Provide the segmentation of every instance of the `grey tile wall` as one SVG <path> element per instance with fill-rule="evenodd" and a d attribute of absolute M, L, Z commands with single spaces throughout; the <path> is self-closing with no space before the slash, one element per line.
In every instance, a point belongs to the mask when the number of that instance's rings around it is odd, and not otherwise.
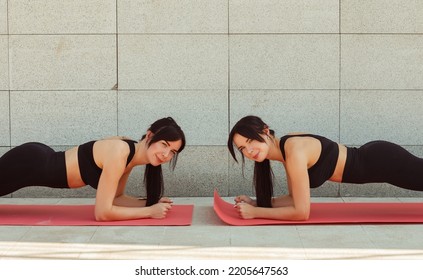
<path fill-rule="evenodd" d="M 8 6 L 9 30 L 10 34 L 101 34 L 112 34 L 116 33 L 116 0 L 100 0 L 68 1 L 44 0 L 40 1 L 20 0 L 18 1 L 8 1 Z"/>
<path fill-rule="evenodd" d="M 188 149 L 179 155 L 177 167 L 173 173 L 165 165 L 163 168 L 165 178 L 166 189 L 165 193 L 171 196 L 200 196 L 197 194 L 202 194 L 202 196 L 213 196 L 214 189 L 218 189 L 220 193 L 227 191 L 228 187 L 228 157 L 227 148 L 220 146 L 194 146 L 186 148 Z"/>
<path fill-rule="evenodd" d="M 337 89 L 339 86 L 339 35 L 280 35 L 234 35 L 230 37 L 230 89 Z"/>
<path fill-rule="evenodd" d="M 383 34 L 371 35 L 367 34 L 359 35 L 351 35 L 347 34 L 342 36 L 341 43 L 342 52 L 341 63 L 342 89 L 423 89 L 423 70 L 421 58 L 423 57 L 423 36 L 419 35 L 389 35 Z"/>
<path fill-rule="evenodd" d="M 227 148 L 220 146 L 187 146 L 181 154 L 179 154 L 175 170 L 171 170 L 168 164 L 162 166 L 164 181 L 164 192 L 166 196 L 187 196 L 191 197 L 202 196 L 213 196 L 214 189 L 218 189 L 220 193 L 227 193 L 228 177 L 228 166 L 227 168 L 228 157 Z M 130 173 L 129 182 L 130 186 L 127 190 L 129 194 L 136 195 L 145 195 L 145 190 L 143 187 L 143 177 L 144 167 L 138 167 Z"/>
<path fill-rule="evenodd" d="M 232 33 L 339 33 L 339 0 L 287 0 L 283 1 L 275 0 L 230 0 L 229 3 L 230 16 L 229 17 L 230 27 L 229 31 Z"/>
<path fill-rule="evenodd" d="M 119 91 L 119 135 L 126 135 L 138 139 L 143 135 L 148 127 L 157 119 L 169 116 L 174 118 L 184 131 L 188 145 L 202 146 L 207 145 L 225 145 L 226 139 L 228 118 L 226 117 L 228 105 L 227 91 L 221 90 L 199 91 L 178 91 Z M 216 121 L 216 116 L 221 116 L 219 121 Z"/>
<path fill-rule="evenodd" d="M 116 85 L 116 37 L 112 35 L 29 35 L 23 36 L 11 35 L 9 44 L 10 74 L 10 90 L 70 90 L 74 89 L 81 90 L 110 90 Z"/>
<path fill-rule="evenodd" d="M 9 146 L 10 144 L 10 130 L 9 123 L 10 125 L 9 110 L 9 92 L 7 91 L 0 91 L 0 146 Z"/>
<path fill-rule="evenodd" d="M 329 138 L 335 141 L 339 140 L 339 90 L 232 90 L 230 98 L 230 128 L 242 117 L 250 114 L 260 116 L 276 132 L 276 136 L 280 137 L 291 132 L 307 132 L 325 135 Z M 324 100 L 327 102 L 320 102 Z"/>
<path fill-rule="evenodd" d="M 7 36 L 3 35 L 0 35 L 0 90 L 9 90 L 9 71 L 8 52 L 8 40 Z"/>
<path fill-rule="evenodd" d="M 7 22 L 7 0 L 0 0 L 0 35 L 2 34 L 6 34 L 8 33 Z"/>
<path fill-rule="evenodd" d="M 420 113 L 423 107 L 423 90 L 343 90 L 341 98 L 341 111 L 340 126 L 341 142 L 351 145 L 361 145 L 369 141 L 378 139 L 391 141 L 406 146 L 414 146 L 421 145 L 423 137 L 423 114 Z"/>
<path fill-rule="evenodd" d="M 228 47 L 227 36 L 213 35 L 121 35 L 119 38 L 119 89 L 208 89 L 227 89 L 228 85 Z"/>
<path fill-rule="evenodd" d="M 76 145 L 92 139 L 98 139 L 117 134 L 116 117 L 117 119 L 117 103 L 115 91 L 94 91 L 90 92 L 78 91 L 12 91 L 10 99 L 11 131 L 11 139 L 12 147 L 27 142 L 36 141 L 51 145 Z"/>
<path fill-rule="evenodd" d="M 141 34 L 162 33 L 227 33 L 228 19 L 228 0 L 181 0 L 177 1 L 167 0 L 163 0 L 159 3 L 154 0 L 145 0 L 141 1 L 127 0 L 118 1 L 118 16 L 119 22 L 118 27 L 119 33 Z"/>
<path fill-rule="evenodd" d="M 418 1 L 350 0 L 183 0 L 179 1 L 123 0 L 56 1 L 52 0 L 14 1 L 0 0 L 0 147 L 2 151 L 26 141 L 40 141 L 64 149 L 88 140 L 119 134 L 138 139 L 155 119 L 170 115 L 184 128 L 188 144 L 173 174 L 165 165 L 166 194 L 173 196 L 210 196 L 214 188 L 227 195 L 242 193 L 252 194 L 252 163 L 247 163 L 243 178 L 241 166 L 228 157 L 226 142 L 228 131 L 237 120 L 247 114 L 260 115 L 279 135 L 294 131 L 317 133 L 349 145 L 360 145 L 370 140 L 383 139 L 397 142 L 419 156 L 423 146 L 421 109 L 423 100 L 423 17 L 423 4 Z M 361 186 L 327 183 L 320 188 L 311 191 L 313 195 L 335 196 L 370 195 L 415 196 L 415 194 L 380 184 Z M 73 192 L 26 188 L 18 192 L 16 196 L 92 196 L 96 193 L 89 187 Z M 282 165 L 275 163 L 275 193 L 286 193 L 286 180 Z M 137 168 L 130 177 L 128 191 L 137 194 L 141 191 L 143 168 Z"/>
<path fill-rule="evenodd" d="M 370 1 L 362 0 L 345 0 L 341 2 L 341 29 L 342 33 L 423 33 L 423 20 L 422 16 L 423 8 L 423 2 L 419 1 L 411 1 L 393 0 L 389 1 L 381 0 L 374 0 Z"/>

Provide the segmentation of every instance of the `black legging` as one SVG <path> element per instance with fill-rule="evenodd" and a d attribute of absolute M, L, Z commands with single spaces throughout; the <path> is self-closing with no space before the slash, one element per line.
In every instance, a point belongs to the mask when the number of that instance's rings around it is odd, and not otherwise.
<path fill-rule="evenodd" d="M 49 147 L 41 143 L 37 143 L 31 142 L 15 147 L 3 155 L 0 159 L 0 196 L 6 195 L 26 186 L 45 186 L 55 188 L 68 188 L 66 170 L 65 156 L 63 152 L 56 152 Z"/>
<path fill-rule="evenodd" d="M 347 147 L 347 158 L 342 181 L 346 183 L 388 183 L 405 189 L 423 191 L 423 159 L 415 156 L 400 146 L 396 144 L 385 141 L 372 141 L 358 148 Z"/>

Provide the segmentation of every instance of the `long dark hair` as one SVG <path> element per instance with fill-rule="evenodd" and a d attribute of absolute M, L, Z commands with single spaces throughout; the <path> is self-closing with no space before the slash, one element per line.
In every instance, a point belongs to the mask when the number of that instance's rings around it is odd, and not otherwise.
<path fill-rule="evenodd" d="M 174 155 L 169 164 L 173 171 L 175 167 L 179 153 L 184 149 L 186 141 L 185 140 L 185 136 L 182 130 L 172 117 L 168 117 L 157 120 L 147 129 L 153 133 L 151 139 L 147 142 L 147 147 L 154 143 L 162 140 L 169 141 L 176 141 L 181 140 L 182 144 L 178 152 Z M 146 187 L 146 193 L 147 197 L 146 206 L 152 205 L 158 202 L 161 197 L 162 197 L 164 189 L 163 177 L 161 165 L 155 166 L 147 164 L 145 168 L 144 179 L 144 183 Z M 143 135 L 141 139 L 142 141 L 147 135 Z"/>
<path fill-rule="evenodd" d="M 255 162 L 254 169 L 254 176 L 253 180 L 257 199 L 257 206 L 262 207 L 272 207 L 271 202 L 273 194 L 273 178 L 274 176 L 268 159 L 266 159 L 262 162 Z M 238 121 L 232 129 L 229 134 L 227 145 L 230 153 L 236 162 L 238 162 L 235 152 L 233 140 L 236 133 L 248 139 L 260 141 L 261 142 L 266 142 L 260 134 L 263 134 L 265 129 L 268 129 L 268 125 L 262 121 L 258 116 L 246 116 Z M 242 160 L 243 169 L 244 167 L 245 159 L 243 154 L 241 152 Z M 274 136 L 274 130 L 269 130 L 271 135 Z"/>

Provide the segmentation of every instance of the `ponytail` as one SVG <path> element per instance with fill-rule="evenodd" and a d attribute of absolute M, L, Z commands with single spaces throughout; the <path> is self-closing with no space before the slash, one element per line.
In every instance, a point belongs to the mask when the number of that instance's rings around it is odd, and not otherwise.
<path fill-rule="evenodd" d="M 144 178 L 144 182 L 146 187 L 146 196 L 147 194 L 146 206 L 150 206 L 154 204 L 159 203 L 158 202 L 162 196 L 164 188 L 162 170 L 161 165 L 156 166 L 150 165 L 152 164 L 147 164 L 145 168 Z"/>
<path fill-rule="evenodd" d="M 265 207 L 270 208 L 272 207 L 271 200 L 273 196 L 273 179 L 274 175 L 270 165 L 270 160 L 266 159 L 262 162 L 255 162 L 254 169 L 254 181 L 257 203 L 257 207 Z"/>

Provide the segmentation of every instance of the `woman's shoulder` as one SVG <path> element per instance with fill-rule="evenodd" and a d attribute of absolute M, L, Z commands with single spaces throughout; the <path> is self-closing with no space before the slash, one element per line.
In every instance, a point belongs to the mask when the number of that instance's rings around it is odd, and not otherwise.
<path fill-rule="evenodd" d="M 91 142 L 100 143 L 103 145 L 109 145 L 116 146 L 114 145 L 121 146 L 128 146 L 129 143 L 137 143 L 137 141 L 132 139 L 128 137 L 122 136 L 110 136 L 112 137 L 108 137 L 96 140 L 90 141 Z"/>
<path fill-rule="evenodd" d="M 131 138 L 124 136 L 109 136 L 111 137 L 107 137 L 100 140 L 123 140 L 136 141 L 131 139 Z"/>
<path fill-rule="evenodd" d="M 288 157 L 288 155 L 308 153 L 308 148 L 312 146 L 317 145 L 320 140 L 321 136 L 313 134 L 307 133 L 289 133 L 281 138 L 280 144 L 281 148 L 283 147 L 285 153 Z"/>
<path fill-rule="evenodd" d="M 129 154 L 131 149 L 130 144 L 131 142 L 136 143 L 136 141 L 127 139 L 124 139 L 116 137 L 111 137 L 113 138 L 108 138 L 97 140 L 95 142 L 95 147 L 98 152 L 104 155 L 104 157 L 119 157 L 126 158 Z"/>
<path fill-rule="evenodd" d="M 283 136 L 284 137 L 313 137 L 317 136 L 318 137 L 322 137 L 319 135 L 306 132 L 289 132 L 289 133 Z"/>
<path fill-rule="evenodd" d="M 314 135 L 309 133 L 299 132 L 291 132 L 287 134 L 286 134 L 280 138 L 282 144 L 284 145 L 286 141 L 287 142 L 296 142 L 301 141 L 305 139 L 305 137 L 312 137 L 316 135 Z"/>
<path fill-rule="evenodd" d="M 104 171 L 105 166 L 116 168 L 116 170 L 120 170 L 120 168 L 125 168 L 128 163 L 128 159 L 130 155 L 135 148 L 133 149 L 129 146 L 126 142 L 119 139 L 104 139 L 100 140 L 97 140 L 94 147 L 93 153 L 100 166 L 101 165 Z"/>
<path fill-rule="evenodd" d="M 319 140 L 320 139 L 324 138 L 326 137 L 316 134 L 301 132 L 291 132 L 281 137 L 281 139 L 285 139 L 286 140 L 291 138 L 295 138 L 296 140 L 300 140 L 310 138 L 314 138 Z"/>

